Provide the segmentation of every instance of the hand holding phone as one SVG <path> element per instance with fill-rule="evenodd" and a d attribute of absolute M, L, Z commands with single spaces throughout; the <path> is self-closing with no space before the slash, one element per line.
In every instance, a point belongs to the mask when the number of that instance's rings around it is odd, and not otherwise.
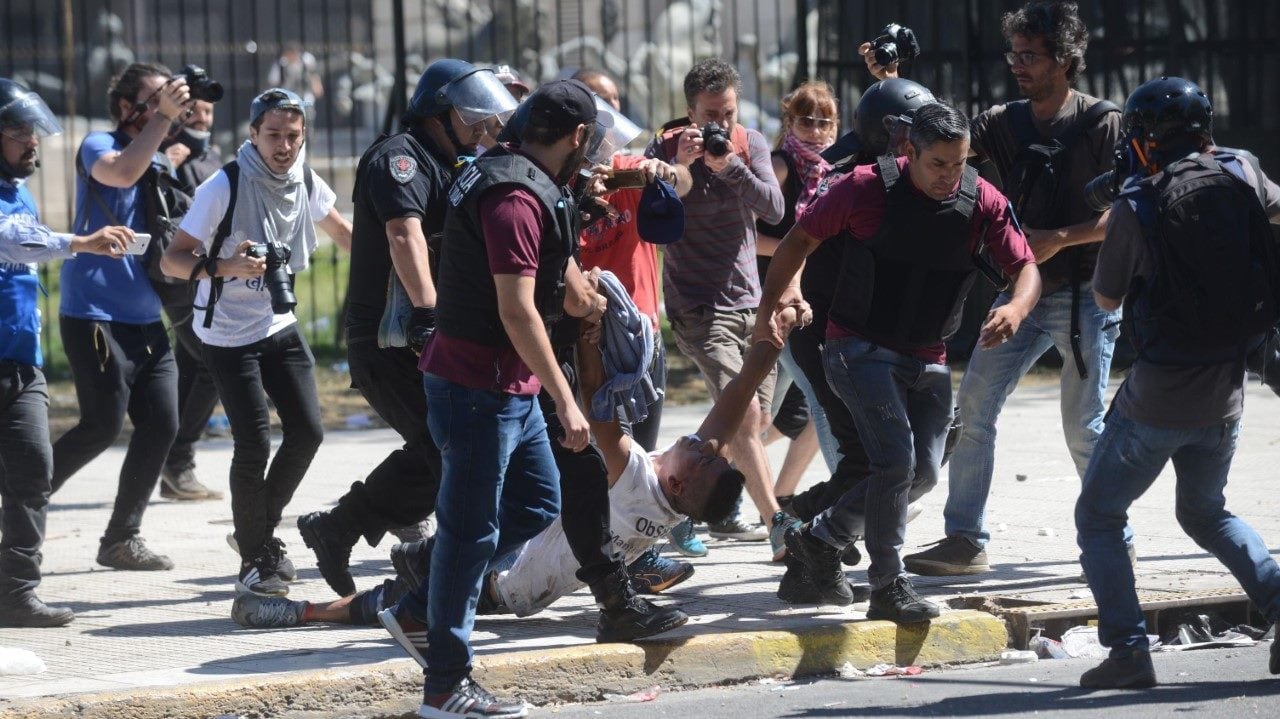
<path fill-rule="evenodd" d="M 145 233 L 135 233 L 135 242 L 127 247 L 125 253 L 131 255 L 143 255 L 146 251 L 152 238 L 151 234 Z"/>

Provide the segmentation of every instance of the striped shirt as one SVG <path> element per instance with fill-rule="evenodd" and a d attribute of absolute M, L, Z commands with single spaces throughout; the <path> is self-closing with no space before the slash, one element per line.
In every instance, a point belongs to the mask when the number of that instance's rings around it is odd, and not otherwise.
<path fill-rule="evenodd" d="M 768 144 L 758 131 L 748 129 L 749 163 L 737 154 L 720 174 L 710 173 L 701 159 L 690 165 L 694 188 L 684 197 L 685 231 L 681 240 L 664 247 L 663 289 L 668 312 L 685 311 L 708 305 L 718 310 L 755 309 L 760 301 L 760 283 L 756 263 L 756 219 L 775 224 L 783 217 L 783 195 L 773 170 Z M 659 135 L 650 143 L 645 155 L 675 163 L 674 142 L 663 144 Z"/>

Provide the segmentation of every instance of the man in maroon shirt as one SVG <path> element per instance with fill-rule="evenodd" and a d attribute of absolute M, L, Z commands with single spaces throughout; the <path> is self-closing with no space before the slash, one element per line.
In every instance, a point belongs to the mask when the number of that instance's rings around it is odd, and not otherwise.
<path fill-rule="evenodd" d="M 419 715 L 426 717 L 524 717 L 523 703 L 500 701 L 470 679 L 472 653 L 469 641 L 484 572 L 492 559 L 523 544 L 548 526 L 559 513 L 559 480 L 537 394 L 545 382 L 565 435 L 556 439 L 576 453 L 586 446 L 590 429 L 554 356 L 546 326 L 567 314 L 598 322 L 604 301 L 575 302 L 564 287 L 584 282 L 571 254 L 578 240 L 577 208 L 566 186 L 581 165 L 600 122 L 591 93 L 579 82 L 549 82 L 526 100 L 528 116 L 518 150 L 500 144 L 472 163 L 451 187 L 441 255 L 436 332 L 424 349 L 420 364 L 429 406 L 428 426 L 442 453 L 442 481 L 437 500 L 438 529 L 433 550 L 428 591 L 424 699 Z"/>
<path fill-rule="evenodd" d="M 798 300 L 798 276 L 806 256 L 828 237 L 846 244 L 840 278 L 829 315 L 824 356 L 830 384 L 850 410 L 870 460 L 871 476 L 807 525 L 786 534 L 790 581 L 809 581 L 824 603 L 849 604 L 854 596 L 840 566 L 840 554 L 856 534 L 864 534 L 870 561 L 868 576 L 872 589 L 868 618 L 912 623 L 938 616 L 938 606 L 917 596 L 905 574 L 898 551 L 903 542 L 908 501 L 935 486 L 952 411 L 950 372 L 945 363 L 945 341 L 958 327 L 964 300 L 978 272 L 974 257 L 981 243 L 1013 282 L 1012 301 L 990 312 L 978 340 L 985 349 L 1009 340 L 1039 297 L 1040 281 L 1034 258 L 1003 196 L 968 167 L 969 129 L 965 115 L 943 103 L 931 103 L 916 110 L 904 158 L 883 157 L 873 166 L 864 166 L 832 183 L 798 220 L 776 252 L 760 306 L 770 308 Z M 782 345 L 770 314 L 761 314 L 754 337 Z"/>

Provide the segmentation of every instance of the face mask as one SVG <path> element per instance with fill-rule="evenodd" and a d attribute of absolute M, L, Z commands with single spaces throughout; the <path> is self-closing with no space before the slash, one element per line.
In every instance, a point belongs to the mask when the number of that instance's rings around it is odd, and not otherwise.
<path fill-rule="evenodd" d="M 177 143 L 187 146 L 191 151 L 191 156 L 195 158 L 203 157 L 206 153 L 211 143 L 211 131 L 202 131 L 187 127 L 183 127 L 178 133 L 175 139 Z"/>

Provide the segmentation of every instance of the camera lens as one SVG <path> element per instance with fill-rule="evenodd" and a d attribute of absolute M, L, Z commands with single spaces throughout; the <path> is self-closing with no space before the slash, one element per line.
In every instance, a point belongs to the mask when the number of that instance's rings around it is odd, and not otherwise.
<path fill-rule="evenodd" d="M 875 59 L 877 64 L 885 67 L 899 60 L 899 54 L 896 42 L 885 42 L 876 46 L 874 50 Z"/>

